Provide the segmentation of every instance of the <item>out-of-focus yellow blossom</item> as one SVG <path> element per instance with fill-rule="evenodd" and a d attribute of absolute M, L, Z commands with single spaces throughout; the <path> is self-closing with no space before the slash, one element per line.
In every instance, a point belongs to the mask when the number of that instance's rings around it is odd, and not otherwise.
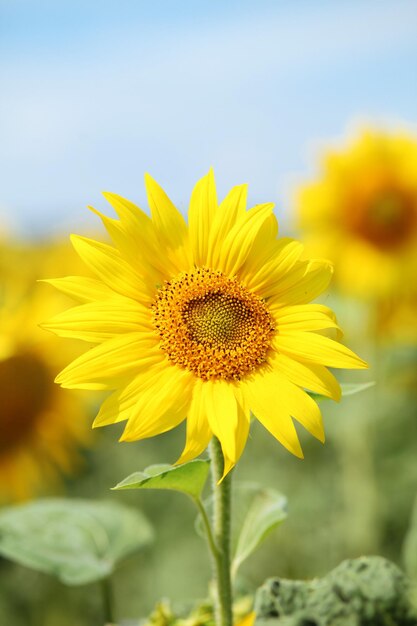
<path fill-rule="evenodd" d="M 322 170 L 316 181 L 301 188 L 297 202 L 299 222 L 307 237 L 306 246 L 309 253 L 331 258 L 335 265 L 335 284 L 341 292 L 369 299 L 391 298 L 407 295 L 414 284 L 417 267 L 417 139 L 404 133 L 390 134 L 372 130 L 367 130 L 355 138 L 345 149 L 338 151 L 328 151 L 322 162 Z"/>
<path fill-rule="evenodd" d="M 52 248 L 14 245 L 3 241 L 0 251 L 0 503 L 26 499 L 54 488 L 60 474 L 69 474 L 81 463 L 79 448 L 90 440 L 90 429 L 79 398 L 74 394 L 57 391 L 53 381 L 54 376 L 69 354 L 64 353 L 52 335 L 41 330 L 37 325 L 45 316 L 54 312 L 63 305 L 62 297 L 53 297 L 45 286 L 36 282 L 36 278 L 44 274 L 47 267 L 55 269 L 64 263 L 69 250 L 64 245 Z"/>

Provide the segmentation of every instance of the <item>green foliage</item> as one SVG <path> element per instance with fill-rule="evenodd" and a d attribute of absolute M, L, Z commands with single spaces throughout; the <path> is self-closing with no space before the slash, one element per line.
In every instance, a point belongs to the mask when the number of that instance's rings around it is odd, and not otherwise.
<path fill-rule="evenodd" d="M 340 385 L 342 394 L 342 398 L 349 396 L 355 395 L 364 391 L 374 386 L 376 382 L 372 381 L 371 382 L 361 383 L 341 383 Z M 329 399 L 328 397 L 318 394 L 311 392 L 307 393 L 317 402 L 321 402 Z"/>
<path fill-rule="evenodd" d="M 150 543 L 153 538 L 153 531 L 148 521 L 139 511 L 128 508 L 120 504 L 106 501 L 87 501 L 75 499 L 44 499 L 21 505 L 4 508 L 0 514 L 0 554 L 5 557 L 27 567 L 55 576 L 62 582 L 68 585 L 80 585 L 90 583 L 107 577 L 112 573 L 119 561 Z"/>
<path fill-rule="evenodd" d="M 342 397 L 351 396 L 366 390 L 374 386 L 376 382 L 372 381 L 371 382 L 361 383 L 341 383 Z"/>
<path fill-rule="evenodd" d="M 403 559 L 406 571 L 411 578 L 415 581 L 417 581 L 417 500 L 416 498 L 414 505 L 410 526 L 406 535 L 403 547 Z"/>
<path fill-rule="evenodd" d="M 165 489 L 179 491 L 188 495 L 195 499 L 200 497 L 208 476 L 210 460 L 205 460 L 198 459 L 177 466 L 165 465 L 153 465 L 147 468 L 142 472 L 136 472 L 129 476 L 113 488 L 114 490 L 125 489 Z"/>
<path fill-rule="evenodd" d="M 232 575 L 235 576 L 242 563 L 254 552 L 272 530 L 281 524 L 287 518 L 287 499 L 283 494 L 271 488 L 266 488 L 256 483 L 242 483 L 234 482 L 232 489 L 232 526 L 231 530 L 232 552 Z M 205 529 L 200 515 L 196 522 L 196 530 L 200 536 L 205 537 Z M 213 497 L 211 496 L 204 503 L 209 515 L 213 513 Z"/>
<path fill-rule="evenodd" d="M 287 498 L 274 489 L 261 487 L 256 485 L 242 485 L 238 491 L 240 505 L 245 507 L 247 512 L 239 531 L 237 542 L 234 552 L 232 563 L 232 573 L 234 577 L 237 571 L 240 566 L 257 548 L 271 531 L 282 523 L 287 517 Z"/>

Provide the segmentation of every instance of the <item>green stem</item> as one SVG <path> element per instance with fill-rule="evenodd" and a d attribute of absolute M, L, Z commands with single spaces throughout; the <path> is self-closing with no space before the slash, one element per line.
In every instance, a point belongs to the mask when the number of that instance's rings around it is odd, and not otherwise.
<path fill-rule="evenodd" d="M 218 554 L 215 560 L 216 570 L 215 584 L 216 588 L 216 616 L 217 626 L 232 626 L 232 595 L 231 572 L 230 543 L 231 508 L 231 472 L 219 483 L 223 475 L 224 467 L 224 460 L 221 445 L 218 439 L 213 436 L 210 446 L 211 467 L 213 488 L 213 527 L 214 539 Z"/>
<path fill-rule="evenodd" d="M 113 605 L 113 599 L 110 580 L 108 577 L 101 580 L 101 584 L 105 624 L 113 624 L 115 621 Z"/>
<path fill-rule="evenodd" d="M 198 509 L 202 519 L 205 531 L 211 554 L 213 558 L 216 563 L 220 556 L 215 542 L 210 523 L 206 510 L 202 502 L 199 498 L 195 498 L 194 501 Z"/>

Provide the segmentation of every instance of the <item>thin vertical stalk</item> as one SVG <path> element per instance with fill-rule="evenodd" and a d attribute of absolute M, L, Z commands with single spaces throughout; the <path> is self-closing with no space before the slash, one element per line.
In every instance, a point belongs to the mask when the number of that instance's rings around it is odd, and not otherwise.
<path fill-rule="evenodd" d="M 231 472 L 219 483 L 223 475 L 224 467 L 224 461 L 220 441 L 213 436 L 210 446 L 211 467 L 213 490 L 213 533 L 218 555 L 216 562 L 216 620 L 218 626 L 232 626 L 232 594 L 231 571 L 230 542 L 231 514 Z"/>
<path fill-rule="evenodd" d="M 108 576 L 100 581 L 101 585 L 103 604 L 104 615 L 105 619 L 105 624 L 114 624 L 115 619 L 114 615 L 113 602 L 113 598 L 110 580 Z"/>

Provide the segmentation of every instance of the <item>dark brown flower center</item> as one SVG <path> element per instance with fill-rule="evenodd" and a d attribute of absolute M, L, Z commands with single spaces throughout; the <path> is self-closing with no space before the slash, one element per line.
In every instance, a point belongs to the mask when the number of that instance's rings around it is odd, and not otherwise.
<path fill-rule="evenodd" d="M 408 241 L 417 225 L 417 196 L 402 185 L 389 181 L 383 181 L 372 178 L 353 194 L 348 203 L 347 212 L 347 218 L 351 228 L 354 232 L 377 247 L 384 249 L 394 249 Z"/>
<path fill-rule="evenodd" d="M 10 357 L 0 362 L 0 454 L 8 452 L 31 434 L 41 414 L 48 406 L 53 390 L 53 384 L 51 376 L 42 362 L 33 354 L 19 354 Z"/>

